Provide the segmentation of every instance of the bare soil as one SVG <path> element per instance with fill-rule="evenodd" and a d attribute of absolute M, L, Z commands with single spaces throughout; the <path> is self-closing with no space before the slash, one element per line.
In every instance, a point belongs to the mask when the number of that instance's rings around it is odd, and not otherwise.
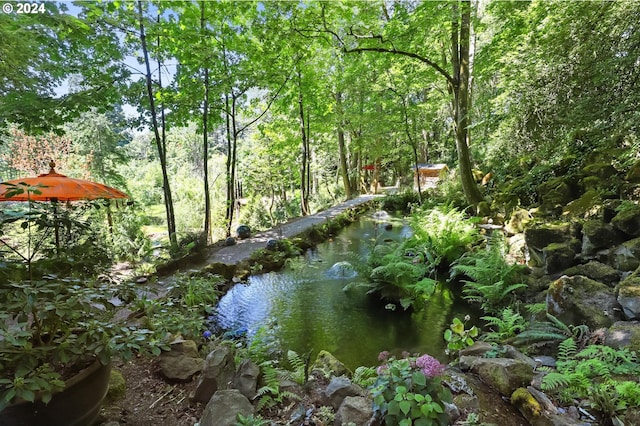
<path fill-rule="evenodd" d="M 192 426 L 199 421 L 205 405 L 190 403 L 189 394 L 194 390 L 196 383 L 195 379 L 187 383 L 169 383 L 158 374 L 158 359 L 136 358 L 128 362 L 114 364 L 113 368 L 121 372 L 126 380 L 126 393 L 124 397 L 116 401 L 105 401 L 96 425 L 104 425 L 111 424 L 143 426 Z"/>

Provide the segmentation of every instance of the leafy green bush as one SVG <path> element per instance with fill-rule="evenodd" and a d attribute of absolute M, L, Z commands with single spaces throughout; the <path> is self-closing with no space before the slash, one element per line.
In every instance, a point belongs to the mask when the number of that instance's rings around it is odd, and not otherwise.
<path fill-rule="evenodd" d="M 451 403 L 452 399 L 451 393 L 443 385 L 440 376 L 445 367 L 434 358 L 428 355 L 407 357 L 402 359 L 388 358 L 388 353 L 383 351 L 378 358 L 385 363 L 378 367 L 378 378 L 370 390 L 373 396 L 374 404 L 374 413 L 382 418 L 387 426 L 416 426 L 449 425 L 449 418 L 445 411 L 445 403 Z"/>

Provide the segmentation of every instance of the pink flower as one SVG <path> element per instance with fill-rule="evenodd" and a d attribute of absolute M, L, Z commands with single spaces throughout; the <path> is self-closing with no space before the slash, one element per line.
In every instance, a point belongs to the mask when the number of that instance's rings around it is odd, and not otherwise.
<path fill-rule="evenodd" d="M 435 377 L 441 375 L 444 370 L 445 370 L 446 366 L 441 364 L 438 360 L 433 357 L 426 354 L 416 359 L 416 366 L 421 369 L 423 374 L 428 377 Z"/>
<path fill-rule="evenodd" d="M 387 364 L 384 364 L 377 367 L 376 372 L 378 375 L 382 375 L 386 373 L 387 372 L 389 368 Z"/>
<path fill-rule="evenodd" d="M 379 361 L 385 361 L 389 358 L 390 354 L 388 351 L 383 351 L 379 353 L 378 358 Z"/>

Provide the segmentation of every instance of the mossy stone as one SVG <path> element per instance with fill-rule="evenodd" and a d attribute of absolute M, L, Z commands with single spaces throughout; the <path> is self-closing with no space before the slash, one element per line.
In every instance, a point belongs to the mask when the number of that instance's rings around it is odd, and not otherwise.
<path fill-rule="evenodd" d="M 542 250 L 545 269 L 547 274 L 552 274 L 563 270 L 575 264 L 576 260 L 575 261 L 576 252 L 575 247 L 568 243 L 554 243 L 550 244 Z"/>
<path fill-rule="evenodd" d="M 107 400 L 111 402 L 116 401 L 121 399 L 125 397 L 126 391 L 126 381 L 121 371 L 116 369 L 112 369 L 110 373 L 109 386 L 107 394 Z"/>
<path fill-rule="evenodd" d="M 640 236 L 640 206 L 636 205 L 626 208 L 621 211 L 611 220 L 611 224 L 616 228 L 629 235 L 637 237 Z"/>
<path fill-rule="evenodd" d="M 574 200 L 567 204 L 563 211 L 566 215 L 574 217 L 582 217 L 589 216 L 591 211 L 597 208 L 595 207 L 601 200 L 600 194 L 595 190 L 589 190 L 583 194 L 578 199 Z"/>
<path fill-rule="evenodd" d="M 640 352 L 640 324 L 636 321 L 620 321 L 615 323 L 610 327 L 608 329 L 605 338 L 605 344 L 616 349 L 627 348 L 637 353 Z"/>
<path fill-rule="evenodd" d="M 627 173 L 625 177 L 625 179 L 629 182 L 636 183 L 640 183 L 640 160 L 637 160 L 631 167 Z"/>
<path fill-rule="evenodd" d="M 540 416 L 542 408 L 538 402 L 532 394 L 526 389 L 521 387 L 515 390 L 511 396 L 511 403 L 518 408 L 525 418 L 530 422 L 531 422 L 533 418 Z"/>
<path fill-rule="evenodd" d="M 332 354 L 325 350 L 321 350 L 312 366 L 312 370 L 319 370 L 325 373 L 329 373 L 333 376 L 340 376 L 344 375 L 351 376 L 352 372 L 341 362 Z"/>

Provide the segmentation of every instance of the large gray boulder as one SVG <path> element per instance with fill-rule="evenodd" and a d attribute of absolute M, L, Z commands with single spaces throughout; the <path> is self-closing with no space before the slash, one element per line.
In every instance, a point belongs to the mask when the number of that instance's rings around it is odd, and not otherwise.
<path fill-rule="evenodd" d="M 228 389 L 232 383 L 235 373 L 235 367 L 232 349 L 226 345 L 220 345 L 207 355 L 205 362 L 205 366 L 199 378 L 193 398 L 196 401 L 205 403 L 208 402 L 214 393 L 220 389 Z"/>
<path fill-rule="evenodd" d="M 338 377 L 333 377 L 331 381 L 323 393 L 329 400 L 334 409 L 338 409 L 341 405 L 346 397 L 353 396 L 360 396 L 364 395 L 363 389 L 359 386 L 352 383 L 347 377 L 342 376 Z"/>
<path fill-rule="evenodd" d="M 202 417 L 199 423 L 200 426 L 235 426 L 238 413 L 245 417 L 254 414 L 254 408 L 248 399 L 236 389 L 218 390 L 211 398 L 204 409 Z"/>
<path fill-rule="evenodd" d="M 622 307 L 624 316 L 628 320 L 640 320 L 640 277 L 630 277 L 619 284 L 617 300 Z"/>
<path fill-rule="evenodd" d="M 197 349 L 197 344 L 191 340 L 180 340 L 170 344 L 170 351 L 164 352 L 160 355 L 159 365 L 161 374 L 166 378 L 170 380 L 181 381 L 188 381 L 192 379 L 194 375 L 201 371 L 203 367 L 204 361 L 200 356 Z"/>
<path fill-rule="evenodd" d="M 574 325 L 585 324 L 594 329 L 610 326 L 618 316 L 619 307 L 614 290 L 606 285 L 582 276 L 574 276 L 570 277 L 563 275 L 549 285 L 546 297 L 547 312 L 557 317 L 565 323 Z"/>
<path fill-rule="evenodd" d="M 372 402 L 366 398 L 361 396 L 348 396 L 343 401 L 336 413 L 334 424 L 335 426 L 339 426 L 351 424 L 355 424 L 357 426 L 364 426 L 368 425 L 373 415 Z"/>
<path fill-rule="evenodd" d="M 253 398 L 256 394 L 259 375 L 260 375 L 260 367 L 250 360 L 242 361 L 234 378 L 234 387 L 239 390 L 244 395 L 248 398 Z"/>
<path fill-rule="evenodd" d="M 607 331 L 605 335 L 605 345 L 618 349 L 627 347 L 633 350 L 637 350 L 637 345 L 640 340 L 640 322 L 636 321 L 620 321 L 613 324 Z"/>

